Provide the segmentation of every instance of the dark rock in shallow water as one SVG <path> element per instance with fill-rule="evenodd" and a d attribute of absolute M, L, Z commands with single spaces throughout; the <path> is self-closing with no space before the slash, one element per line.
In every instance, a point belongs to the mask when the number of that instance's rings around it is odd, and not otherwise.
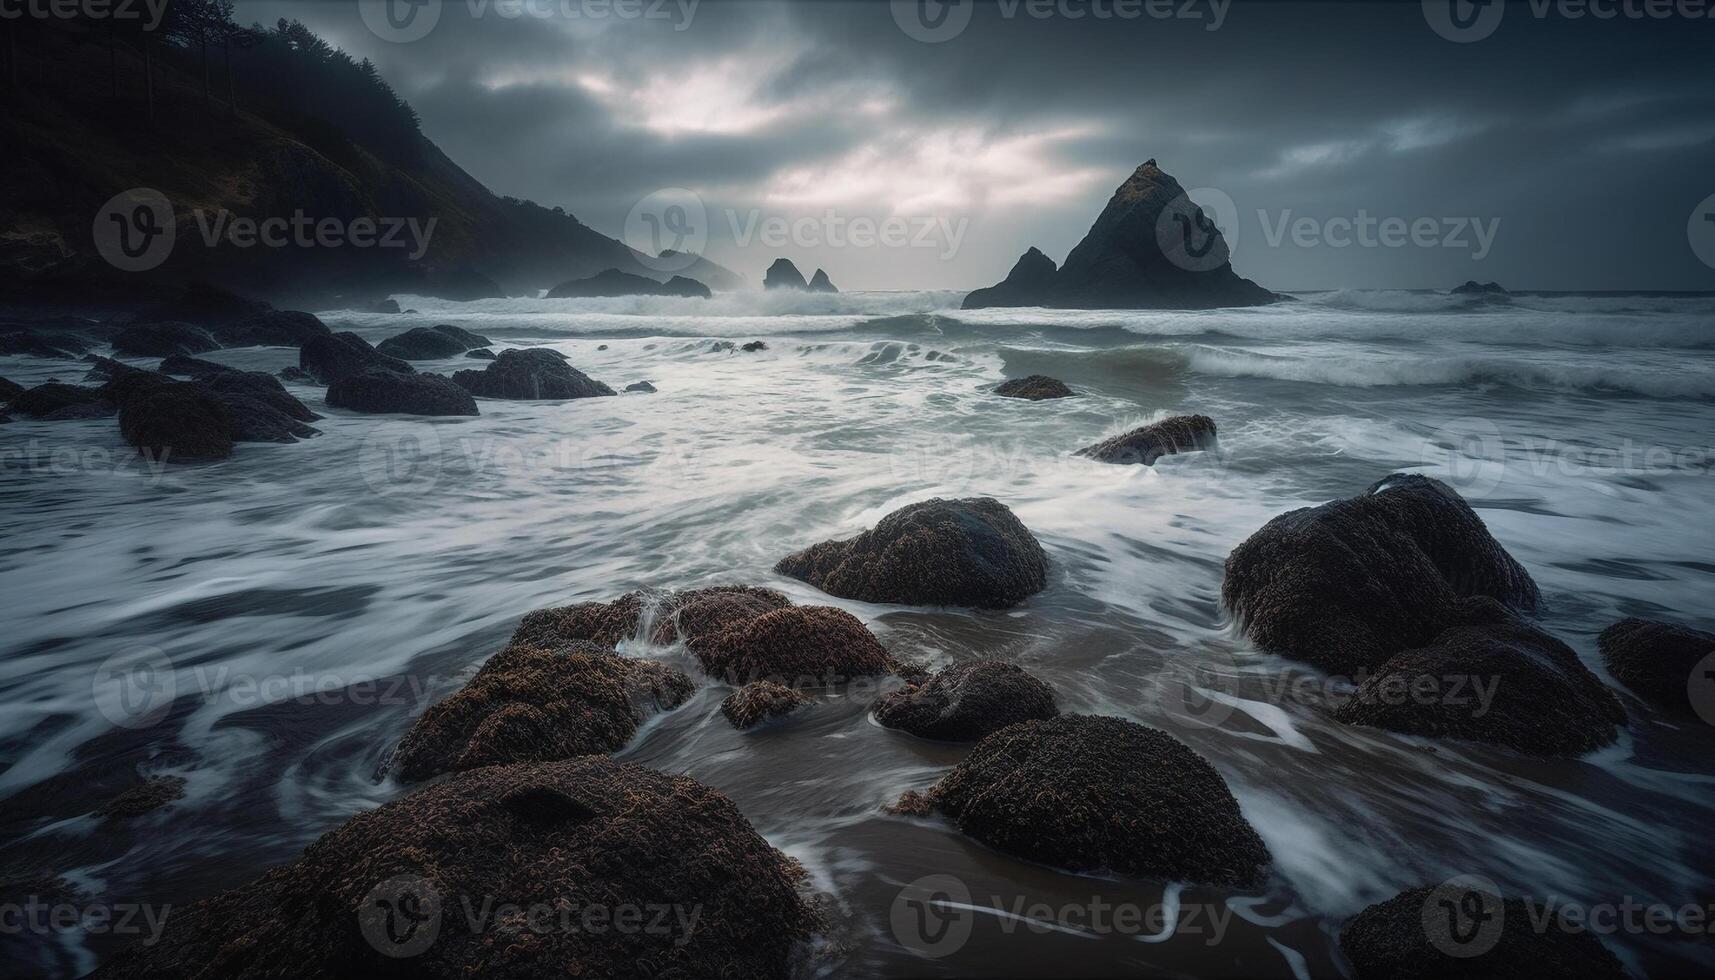
<path fill-rule="evenodd" d="M 1001 396 L 1031 400 L 1052 399 L 1073 396 L 1075 393 L 1061 381 L 1044 375 L 1034 374 L 1023 378 L 1009 379 L 994 389 L 994 393 Z"/>
<path fill-rule="evenodd" d="M 163 359 L 158 371 L 166 374 L 185 377 L 198 377 L 209 374 L 233 371 L 236 369 L 215 362 L 184 355 L 173 355 Z"/>
<path fill-rule="evenodd" d="M 79 338 L 57 333 L 40 333 L 21 329 L 14 331 L 0 330 L 0 356 L 23 355 L 54 359 L 75 359 L 88 351 L 88 344 Z"/>
<path fill-rule="evenodd" d="M 402 334 L 385 339 L 375 348 L 379 353 L 406 360 L 432 360 L 458 356 L 473 346 L 430 327 L 415 327 Z"/>
<path fill-rule="evenodd" d="M 1627 617 L 1601 632 L 1598 642 L 1603 661 L 1612 676 L 1641 697 L 1659 706 L 1715 724 L 1715 693 L 1696 702 L 1692 698 L 1692 690 L 1709 692 L 1715 689 L 1708 679 L 1696 676 L 1699 669 L 1715 669 L 1715 662 L 1704 664 L 1704 660 L 1715 654 L 1715 635 L 1666 622 Z"/>
<path fill-rule="evenodd" d="M 610 649 L 625 641 L 636 639 L 663 645 L 720 631 L 769 611 L 792 605 L 787 597 L 772 589 L 743 586 L 717 586 L 678 592 L 630 592 L 611 602 L 588 602 L 533 611 L 524 617 L 510 642 L 556 649 L 579 643 L 592 643 Z"/>
<path fill-rule="evenodd" d="M 925 738 L 954 742 L 978 740 L 1013 723 L 1052 718 L 1058 714 L 1052 688 L 1017 666 L 992 659 L 955 663 L 931 677 L 880 698 L 873 709 L 877 721 L 885 727 L 897 729 Z"/>
<path fill-rule="evenodd" d="M 839 292 L 823 269 L 817 268 L 805 288 L 811 292 L 835 294 Z"/>
<path fill-rule="evenodd" d="M 104 382 L 132 374 L 144 374 L 155 373 L 113 359 L 91 354 L 84 357 L 83 361 L 92 366 L 82 380 Z M 195 360 L 193 357 L 185 360 Z"/>
<path fill-rule="evenodd" d="M 851 539 L 824 542 L 782 559 L 774 570 L 807 582 L 834 596 L 871 602 L 1009 608 L 1045 587 L 1047 559 L 1039 543 L 1008 508 L 989 497 L 948 500 L 937 498 L 907 506 L 884 517 L 874 528 Z"/>
<path fill-rule="evenodd" d="M 610 268 L 591 277 L 563 282 L 549 291 L 546 298 L 598 298 L 640 295 L 675 296 L 710 298 L 712 294 L 708 287 L 696 280 L 681 276 L 673 276 L 665 283 L 646 277 Z"/>
<path fill-rule="evenodd" d="M 1358 980 L 1438 980 L 1445 977 L 1503 980 L 1528 977 L 1585 978 L 1592 980 L 1622 980 L 1626 975 L 1618 960 L 1584 924 L 1568 925 L 1554 910 L 1520 899 L 1504 899 L 1479 886 L 1467 887 L 1456 880 L 1443 885 L 1419 887 L 1365 909 L 1342 925 L 1338 941 Z"/>
<path fill-rule="evenodd" d="M 766 843 L 728 798 L 686 776 L 673 776 L 596 755 L 561 762 L 525 763 L 466 772 L 354 817 L 310 845 L 301 858 L 245 885 L 182 909 L 176 907 L 162 934 L 117 951 L 96 974 L 100 978 L 376 976 L 467 977 L 790 977 L 825 921 L 799 891 L 806 877 L 801 867 Z M 584 910 L 643 909 L 642 925 L 660 918 L 657 928 L 585 928 Z M 524 920 L 526 910 L 545 910 L 548 929 L 531 928 Z"/>
<path fill-rule="evenodd" d="M 639 724 L 653 713 L 678 707 L 690 697 L 695 687 L 682 672 L 661 662 L 623 657 L 599 646 L 584 643 L 553 650 L 513 644 L 491 657 L 459 692 L 427 709 L 402 739 L 391 765 L 402 781 L 415 782 L 446 772 L 522 762 L 550 761 L 583 755 L 611 753 L 627 745 Z"/>
<path fill-rule="evenodd" d="M 722 701 L 720 711 L 736 729 L 747 730 L 765 722 L 786 716 L 811 703 L 810 698 L 786 686 L 770 681 L 759 681 L 745 685 Z"/>
<path fill-rule="evenodd" d="M 307 312 L 271 310 L 238 320 L 209 325 L 209 331 L 223 346 L 232 348 L 264 346 L 297 347 L 314 338 L 331 336 L 332 331 L 315 316 Z"/>
<path fill-rule="evenodd" d="M 1487 296 L 1491 295 L 1506 296 L 1511 294 L 1497 282 L 1479 283 L 1474 280 L 1468 280 L 1463 284 L 1453 289 L 1451 293 L 1455 295 L 1478 295 Z"/>
<path fill-rule="evenodd" d="M 742 345 L 741 350 L 748 352 L 758 352 L 768 349 L 768 345 L 764 341 L 757 340 Z"/>
<path fill-rule="evenodd" d="M 624 390 L 627 392 L 656 393 L 657 389 L 649 381 L 641 381 L 628 385 Z"/>
<path fill-rule="evenodd" d="M 414 369 L 405 361 L 381 353 L 354 333 L 342 332 L 330 336 L 313 338 L 303 344 L 300 350 L 299 367 L 320 383 L 329 385 L 346 377 L 375 369 L 404 374 L 414 373 Z"/>
<path fill-rule="evenodd" d="M 479 348 L 466 352 L 465 357 L 473 359 L 490 360 L 494 360 L 496 356 L 493 351 L 487 348 Z"/>
<path fill-rule="evenodd" d="M 788 606 L 738 621 L 726 629 L 709 631 L 688 639 L 687 645 L 708 673 L 736 686 L 760 680 L 770 680 L 796 687 L 834 684 L 857 677 L 883 675 L 895 669 L 894 661 L 861 621 L 841 609 L 818 606 Z"/>
<path fill-rule="evenodd" d="M 664 644 L 679 640 L 690 641 L 728 630 L 766 613 L 793 605 L 785 595 L 773 589 L 743 586 L 718 586 L 671 594 L 660 606 L 651 638 L 653 643 Z"/>
<path fill-rule="evenodd" d="M 966 310 L 992 306 L 1034 306 L 1093 309 L 1201 309 L 1260 305 L 1276 301 L 1280 297 L 1233 272 L 1227 243 L 1210 218 L 1190 198 L 1175 179 L 1161 170 L 1153 159 L 1142 165 L 1119 187 L 1093 225 L 1058 270 L 1038 251 L 1027 252 L 1002 284 L 969 294 L 962 305 Z"/>
<path fill-rule="evenodd" d="M 170 403 L 179 394 L 189 390 L 220 403 L 227 434 L 232 442 L 290 443 L 320 434 L 317 429 L 303 423 L 321 418 L 300 401 L 288 393 L 277 379 L 265 373 L 229 370 L 205 374 L 189 382 L 178 382 L 166 376 L 149 372 L 138 372 L 117 378 L 102 389 L 105 399 L 122 408 L 134 402 L 140 403 L 140 411 L 147 411 L 147 403 L 165 395 Z"/>
<path fill-rule="evenodd" d="M 765 289 L 792 289 L 803 290 L 807 288 L 807 282 L 794 264 L 789 259 L 779 258 L 766 271 L 763 285 Z"/>
<path fill-rule="evenodd" d="M 393 413 L 432 416 L 474 416 L 480 413 L 470 393 L 449 379 L 435 374 L 399 374 L 387 371 L 374 370 L 341 378 L 329 386 L 326 396 L 328 405 L 364 413 Z"/>
<path fill-rule="evenodd" d="M 287 366 L 279 371 L 277 376 L 282 380 L 297 383 L 313 383 L 315 378 L 298 366 Z"/>
<path fill-rule="evenodd" d="M 0 404 L 8 402 L 15 398 L 25 390 L 23 386 L 4 378 L 0 378 Z"/>
<path fill-rule="evenodd" d="M 97 810 L 98 814 L 111 818 L 129 818 L 153 811 L 184 797 L 185 778 L 176 776 L 157 776 L 118 794 Z"/>
<path fill-rule="evenodd" d="M 104 399 L 100 388 L 78 386 L 51 381 L 18 393 L 12 398 L 9 410 L 16 413 L 39 418 L 45 417 L 70 406 L 98 403 Z"/>
<path fill-rule="evenodd" d="M 950 818 L 962 832 L 1007 854 L 1072 871 L 1242 887 L 1260 884 L 1270 859 L 1266 846 L 1244 817 L 1221 776 L 1201 757 L 1169 734 L 1118 718 L 1064 714 L 1056 718 L 1012 725 L 982 739 L 956 768 L 931 789 L 922 802 Z"/>
<path fill-rule="evenodd" d="M 430 329 L 445 336 L 450 337 L 464 344 L 467 349 L 483 347 L 491 345 L 492 341 L 485 336 L 452 324 L 437 324 Z"/>
<path fill-rule="evenodd" d="M 219 349 L 222 345 L 205 330 L 185 323 L 157 322 L 129 326 L 113 338 L 113 345 L 115 352 L 139 356 L 164 357 L 176 354 L 186 355 L 203 353 Z"/>
<path fill-rule="evenodd" d="M 564 355 L 544 349 L 520 350 L 510 349 L 503 352 L 483 370 L 466 370 L 455 372 L 452 380 L 475 396 L 512 400 L 567 399 L 616 395 L 610 387 L 588 377 L 565 362 Z"/>
<path fill-rule="evenodd" d="M 1161 456 L 1215 448 L 1218 432 L 1215 422 L 1205 415 L 1174 416 L 1139 428 L 1077 451 L 1074 455 L 1086 457 L 1109 463 L 1153 465 Z"/>
<path fill-rule="evenodd" d="M 1334 713 L 1335 719 L 1346 724 L 1374 726 L 1415 736 L 1459 739 L 1494 744 L 1535 756 L 1576 756 L 1613 743 L 1626 717 L 1617 699 L 1564 643 L 1518 618 L 1494 600 L 1486 597 L 1459 601 L 1460 623 L 1445 630 L 1427 646 L 1391 655 Z"/>
<path fill-rule="evenodd" d="M 1328 671 L 1350 675 L 1382 666 L 1395 652 L 1428 646 L 1447 628 L 1460 622 L 1457 599 L 1485 595 L 1519 611 L 1535 610 L 1539 590 L 1523 567 L 1492 537 L 1482 521 L 1450 486 L 1416 474 L 1393 474 L 1356 497 L 1289 512 L 1271 520 L 1227 557 L 1222 602 L 1238 616 L 1251 640 L 1265 650 L 1298 658 Z"/>
<path fill-rule="evenodd" d="M 194 382 L 169 382 L 134 386 L 118 395 L 120 431 L 126 441 L 151 458 L 168 462 L 191 462 L 223 459 L 231 455 L 233 421 L 224 403 Z"/>

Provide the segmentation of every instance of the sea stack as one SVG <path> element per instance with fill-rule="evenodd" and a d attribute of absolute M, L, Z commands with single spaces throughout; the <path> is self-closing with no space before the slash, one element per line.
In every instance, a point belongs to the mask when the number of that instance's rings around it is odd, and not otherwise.
<path fill-rule="evenodd" d="M 839 292 L 823 269 L 817 268 L 806 288 L 811 292 L 828 293 L 835 293 Z"/>
<path fill-rule="evenodd" d="M 1012 306 L 1101 309 L 1202 309 L 1262 305 L 1279 299 L 1274 293 L 1238 276 L 1230 266 L 1228 245 L 1212 221 L 1174 179 L 1150 160 L 1138 168 L 1116 191 L 1099 217 L 1059 269 L 1035 247 L 1026 252 L 1002 283 L 970 293 L 962 304 L 965 309 Z"/>
<path fill-rule="evenodd" d="M 764 280 L 764 288 L 769 290 L 786 288 L 791 289 L 804 290 L 809 287 L 802 275 L 793 263 L 784 257 L 775 261 L 766 272 Z"/>

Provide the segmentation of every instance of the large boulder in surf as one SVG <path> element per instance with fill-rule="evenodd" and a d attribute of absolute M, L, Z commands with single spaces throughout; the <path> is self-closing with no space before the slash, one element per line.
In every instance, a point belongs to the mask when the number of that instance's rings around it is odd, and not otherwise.
<path fill-rule="evenodd" d="M 1008 508 L 991 498 L 933 499 L 906 506 L 887 515 L 872 529 L 850 539 L 823 542 L 782 559 L 774 570 L 804 581 L 832 595 L 866 602 L 1009 608 L 1046 586 L 1047 557 L 1036 539 Z"/>
<path fill-rule="evenodd" d="M 810 292 L 820 293 L 835 294 L 839 292 L 823 269 L 817 268 L 805 288 Z"/>
<path fill-rule="evenodd" d="M 1517 617 L 1491 597 L 1459 600 L 1457 625 L 1451 625 L 1426 646 L 1397 652 L 1378 667 L 1334 713 L 1335 719 L 1346 724 L 1374 726 L 1410 735 L 1490 743 L 1534 756 L 1576 756 L 1613 743 L 1626 716 L 1617 699 L 1566 644 Z"/>
<path fill-rule="evenodd" d="M 1446 977 L 1504 980 L 1528 976 L 1561 977 L 1582 980 L 1622 980 L 1626 975 L 1619 961 L 1583 923 L 1568 923 L 1550 908 L 1518 898 L 1504 899 L 1482 884 L 1455 879 L 1442 885 L 1418 887 L 1366 908 L 1341 926 L 1338 941 L 1358 980 L 1436 980 Z"/>
<path fill-rule="evenodd" d="M 390 413 L 430 416 L 475 416 L 480 414 L 477 405 L 469 392 L 444 376 L 424 373 L 402 374 L 380 370 L 371 370 L 342 378 L 329 386 L 326 395 L 327 405 L 367 414 Z"/>
<path fill-rule="evenodd" d="M 766 272 L 763 285 L 765 289 L 790 289 L 803 290 L 807 289 L 807 283 L 795 264 L 785 258 L 779 258 L 772 263 Z"/>
<path fill-rule="evenodd" d="M 1069 387 L 1059 380 L 1040 374 L 1033 374 L 1026 377 L 1009 379 L 994 389 L 996 395 L 1033 401 L 1069 397 L 1075 394 Z"/>
<path fill-rule="evenodd" d="M 695 781 L 594 755 L 565 761 L 515 764 L 465 772 L 354 817 L 308 846 L 300 858 L 239 887 L 174 912 L 161 935 L 117 951 L 94 975 L 107 980 L 177 977 L 396 976 L 453 977 L 790 977 L 826 923 L 802 892 L 807 876 L 799 865 L 767 844 L 726 796 Z M 616 928 L 604 917 L 588 928 L 587 910 L 632 914 L 631 928 Z"/>
<path fill-rule="evenodd" d="M 671 594 L 664 600 L 656 616 L 652 642 L 663 644 L 681 640 L 689 642 L 711 634 L 723 632 L 757 617 L 793 605 L 788 597 L 774 589 L 745 586 L 718 586 Z"/>
<path fill-rule="evenodd" d="M 1076 451 L 1075 455 L 1109 463 L 1153 465 L 1161 456 L 1215 448 L 1217 438 L 1217 426 L 1211 418 L 1201 415 L 1171 417 L 1130 431 Z"/>
<path fill-rule="evenodd" d="M 193 462 L 223 459 L 231 454 L 233 446 L 231 417 L 224 403 L 210 392 L 192 382 L 169 382 L 137 388 L 115 400 L 119 406 L 119 426 L 123 438 L 148 457 L 166 462 Z"/>
<path fill-rule="evenodd" d="M 513 644 L 492 656 L 460 691 L 428 708 L 401 740 L 390 767 L 402 781 L 415 782 L 450 771 L 614 752 L 628 743 L 647 716 L 683 705 L 695 688 L 680 670 L 659 662 L 627 658 L 592 644 L 576 644 L 556 650 Z"/>
<path fill-rule="evenodd" d="M 511 400 L 568 399 L 616 395 L 615 391 L 605 384 L 594 380 L 566 363 L 564 355 L 545 349 L 509 349 L 501 353 L 482 370 L 462 370 L 453 374 L 452 380 L 475 396 Z"/>
<path fill-rule="evenodd" d="M 1085 236 L 1050 278 L 1041 259 L 1027 253 L 1001 285 L 967 295 L 963 305 L 967 310 L 989 306 L 1036 306 L 1091 309 L 1199 309 L 1260 305 L 1276 301 L 1280 297 L 1233 272 L 1227 244 L 1213 222 L 1174 179 L 1150 160 L 1138 168 L 1117 190 Z"/>
<path fill-rule="evenodd" d="M 733 727 L 742 731 L 748 730 L 766 722 L 782 718 L 811 703 L 809 697 L 787 686 L 771 681 L 757 681 L 743 686 L 722 701 L 720 710 Z"/>
<path fill-rule="evenodd" d="M 261 442 L 288 443 L 320 434 L 318 430 L 304 423 L 321 418 L 283 388 L 279 380 L 263 372 L 225 371 L 202 375 L 193 382 L 198 388 L 212 395 L 227 408 L 230 433 L 235 442 Z"/>
<path fill-rule="evenodd" d="M 1240 887 L 1260 885 L 1271 858 L 1265 844 L 1245 818 L 1222 777 L 1203 758 L 1169 734 L 1119 718 L 1063 714 L 1055 718 L 1014 724 L 980 740 L 965 759 L 925 795 L 908 794 L 901 812 L 937 811 L 950 818 L 962 832 L 1006 854 L 1075 872 Z"/>
<path fill-rule="evenodd" d="M 443 332 L 438 328 L 419 326 L 384 340 L 375 348 L 379 353 L 405 360 L 431 360 L 455 357 L 480 344 L 470 345 L 460 338 Z"/>
<path fill-rule="evenodd" d="M 165 357 L 176 354 L 193 355 L 220 349 L 221 344 L 205 330 L 185 323 L 167 322 L 132 324 L 113 337 L 113 347 L 116 353 L 150 357 Z"/>
<path fill-rule="evenodd" d="M 300 311 L 269 310 L 235 320 L 208 324 L 208 331 L 224 346 L 230 348 L 267 346 L 272 347 L 298 347 L 313 338 L 331 336 L 332 332 L 321 320 L 312 314 Z"/>
<path fill-rule="evenodd" d="M 1597 641 L 1604 664 L 1615 679 L 1647 701 L 1689 717 L 1695 715 L 1715 725 L 1715 677 L 1700 673 L 1715 670 L 1715 634 L 1661 621 L 1627 617 L 1602 631 Z"/>
<path fill-rule="evenodd" d="M 708 673 L 736 686 L 759 680 L 771 680 L 794 687 L 832 685 L 857 677 L 884 675 L 897 668 L 895 662 L 862 622 L 842 609 L 820 606 L 788 606 L 738 621 L 726 629 L 707 632 L 687 640 L 687 646 Z"/>
<path fill-rule="evenodd" d="M 323 337 L 313 337 L 300 347 L 299 368 L 321 383 L 329 385 L 347 377 L 376 369 L 404 374 L 414 373 L 414 368 L 403 360 L 383 354 L 356 334 L 349 332 L 343 332 Z"/>
<path fill-rule="evenodd" d="M 1444 483 L 1418 474 L 1394 474 L 1377 482 L 1359 496 L 1280 514 L 1240 545 L 1228 556 L 1221 597 L 1259 648 L 1301 659 L 1327 671 L 1351 675 L 1381 667 L 1395 652 L 1428 646 L 1447 628 L 1460 622 L 1457 599 L 1484 595 L 1523 613 L 1535 610 L 1539 589 L 1524 568 L 1497 542 L 1469 505 Z"/>
<path fill-rule="evenodd" d="M 928 678 L 920 679 L 879 699 L 872 710 L 879 724 L 925 738 L 951 742 L 975 741 L 1015 723 L 1052 718 L 1059 713 L 1051 687 L 1014 664 L 993 660 L 979 660 L 956 663 Z"/>

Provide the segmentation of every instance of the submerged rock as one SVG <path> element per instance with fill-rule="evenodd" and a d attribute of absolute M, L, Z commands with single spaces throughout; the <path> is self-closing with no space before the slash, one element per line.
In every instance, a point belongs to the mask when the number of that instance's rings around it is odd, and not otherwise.
<path fill-rule="evenodd" d="M 687 646 L 708 673 L 736 686 L 760 680 L 771 680 L 797 687 L 835 684 L 857 677 L 883 675 L 894 669 L 895 664 L 881 645 L 859 619 L 841 609 L 819 606 L 788 606 L 743 619 L 726 628 L 687 638 Z"/>
<path fill-rule="evenodd" d="M 763 285 L 765 289 L 792 289 L 803 290 L 807 288 L 807 284 L 803 276 L 792 262 L 785 258 L 779 258 L 772 263 L 766 272 Z"/>
<path fill-rule="evenodd" d="M 712 294 L 708 287 L 700 282 L 683 276 L 674 276 L 664 283 L 644 276 L 624 272 L 613 267 L 590 277 L 564 282 L 552 288 L 546 298 L 600 298 L 639 295 L 676 296 L 710 298 Z"/>
<path fill-rule="evenodd" d="M 1031 400 L 1053 399 L 1073 396 L 1075 393 L 1061 381 L 1044 375 L 1034 374 L 1023 378 L 1009 379 L 994 389 L 994 393 L 1001 396 Z"/>
<path fill-rule="evenodd" d="M 877 723 L 925 738 L 954 742 L 975 741 L 1017 722 L 1052 718 L 1059 714 L 1051 687 L 1015 665 L 995 660 L 981 660 L 956 663 L 928 678 L 879 698 L 873 709 Z"/>
<path fill-rule="evenodd" d="M 185 323 L 169 322 L 155 322 L 131 325 L 113 337 L 113 347 L 116 353 L 153 357 L 165 357 L 177 354 L 194 355 L 219 349 L 222 345 L 205 330 Z"/>
<path fill-rule="evenodd" d="M 331 336 L 332 332 L 319 318 L 307 312 L 269 310 L 234 321 L 215 323 L 209 326 L 209 331 L 223 346 L 232 348 L 264 346 L 297 347 L 314 338 Z"/>
<path fill-rule="evenodd" d="M 628 743 L 647 716 L 683 705 L 695 689 L 683 672 L 660 662 L 627 658 L 591 644 L 575 644 L 556 650 L 513 644 L 491 657 L 459 692 L 425 710 L 402 739 L 391 764 L 401 781 L 415 782 L 446 772 L 522 762 L 548 761 L 616 751 Z"/>
<path fill-rule="evenodd" d="M 1674 624 L 1637 618 L 1626 618 L 1605 629 L 1598 638 L 1598 646 L 1604 663 L 1613 677 L 1642 698 L 1664 708 L 1715 723 L 1715 687 L 1710 678 L 1697 676 L 1700 669 L 1715 669 L 1715 662 L 1703 663 L 1715 653 L 1715 635 Z M 1692 691 L 1710 692 L 1694 701 Z"/>
<path fill-rule="evenodd" d="M 740 349 L 746 352 L 757 352 L 767 350 L 768 346 L 766 342 L 759 340 L 745 343 Z"/>
<path fill-rule="evenodd" d="M 98 814 L 105 817 L 123 819 L 137 816 L 156 810 L 184 797 L 185 778 L 176 776 L 157 776 L 149 779 L 122 792 L 111 799 L 97 810 Z"/>
<path fill-rule="evenodd" d="M 323 337 L 314 337 L 300 347 L 299 368 L 320 383 L 330 385 L 344 378 L 376 369 L 403 374 L 414 373 L 414 368 L 403 360 L 380 353 L 365 340 L 351 332 L 343 332 Z"/>
<path fill-rule="evenodd" d="M 610 387 L 589 377 L 566 363 L 564 354 L 544 349 L 519 350 L 510 349 L 503 352 L 483 370 L 464 370 L 454 373 L 452 380 L 475 396 L 513 400 L 568 399 L 616 395 Z"/>
<path fill-rule="evenodd" d="M 949 817 L 962 832 L 1012 856 L 1078 872 L 1244 887 L 1260 884 L 1270 859 L 1266 846 L 1244 817 L 1221 776 L 1201 757 L 1169 734 L 1118 718 L 1064 714 L 1048 720 L 1023 722 L 1003 729 L 979 741 L 964 760 L 917 802 Z"/>
<path fill-rule="evenodd" d="M 1461 622 L 1457 599 L 1485 595 L 1521 612 L 1535 610 L 1538 588 L 1523 567 L 1495 540 L 1477 514 L 1447 484 L 1418 474 L 1394 474 L 1373 485 L 1360 496 L 1280 514 L 1239 546 L 1227 557 L 1222 602 L 1238 616 L 1251 640 L 1264 650 L 1294 657 L 1329 671 L 1351 675 L 1381 667 L 1395 652 L 1428 646 L 1446 629 Z"/>
<path fill-rule="evenodd" d="M 781 560 L 774 570 L 806 582 L 832 595 L 869 602 L 1009 608 L 1045 587 L 1047 559 L 1039 543 L 1008 508 L 991 498 L 934 499 L 906 506 L 884 517 L 874 528 L 850 539 L 823 542 Z"/>
<path fill-rule="evenodd" d="M 649 381 L 639 381 L 626 386 L 624 391 L 628 392 L 649 393 L 656 393 L 657 389 Z"/>
<path fill-rule="evenodd" d="M 470 393 L 449 379 L 440 375 L 423 373 L 399 374 L 387 371 L 372 370 L 342 378 L 329 386 L 326 395 L 327 405 L 363 413 L 392 413 L 431 416 L 475 416 L 480 414 L 476 404 Z"/>
<path fill-rule="evenodd" d="M 806 289 L 811 292 L 835 294 L 839 292 L 823 269 L 817 268 L 807 285 Z"/>
<path fill-rule="evenodd" d="M 1348 920 L 1340 930 L 1338 941 L 1359 980 L 1437 980 L 1448 977 L 1506 980 L 1528 976 L 1622 980 L 1626 975 L 1618 960 L 1584 924 L 1568 925 L 1553 909 L 1453 883 L 1412 889 L 1367 908 Z"/>
<path fill-rule="evenodd" d="M 99 978 L 348 976 L 499 977 L 790 977 L 824 921 L 799 891 L 806 877 L 801 867 L 766 843 L 728 798 L 694 780 L 592 755 L 566 761 L 517 764 L 465 772 L 354 817 L 310 845 L 299 859 L 240 887 L 182 909 L 175 907 L 161 935 L 119 950 L 95 973 Z M 629 909 L 657 928 L 584 928 L 586 909 Z"/>
<path fill-rule="evenodd" d="M 811 703 L 810 698 L 786 686 L 770 681 L 757 681 L 743 686 L 721 702 L 720 711 L 736 729 L 747 730 L 765 722 L 783 717 Z"/>
<path fill-rule="evenodd" d="M 1344 724 L 1368 725 L 1416 736 L 1459 739 L 1494 744 L 1535 756 L 1576 756 L 1613 743 L 1626 717 L 1617 699 L 1567 645 L 1522 620 L 1489 597 L 1460 600 L 1458 614 L 1462 622 L 1443 631 L 1429 645 L 1391 655 L 1333 714 Z"/>
<path fill-rule="evenodd" d="M 1153 465 L 1161 456 L 1215 448 L 1217 438 L 1216 423 L 1205 415 L 1173 417 L 1138 428 L 1077 451 L 1074 455 L 1086 457 L 1109 463 Z"/>

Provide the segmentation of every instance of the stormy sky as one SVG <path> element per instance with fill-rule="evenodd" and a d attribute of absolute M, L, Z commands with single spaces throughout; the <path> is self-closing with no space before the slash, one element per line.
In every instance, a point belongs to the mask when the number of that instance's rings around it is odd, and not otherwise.
<path fill-rule="evenodd" d="M 367 25 L 356 2 L 239 0 L 242 21 L 296 17 L 353 55 L 370 57 L 420 113 L 426 135 L 494 191 L 563 207 L 596 229 L 647 249 L 665 213 L 673 234 L 755 281 L 776 256 L 791 257 L 807 274 L 819 265 L 844 289 L 967 288 L 996 282 L 1031 244 L 1062 261 L 1127 174 L 1151 156 L 1221 219 L 1239 272 L 1271 288 L 1445 288 L 1472 277 L 1527 289 L 1715 289 L 1715 272 L 1689 240 L 1715 190 L 1715 2 L 1646 0 L 1538 0 L 1462 11 L 1478 18 L 1463 29 L 1424 2 L 1307 4 L 1204 0 L 1000 0 L 993 2 L 741 2 L 730 0 L 442 0 L 433 29 L 417 40 L 389 41 Z M 700 220 L 661 210 L 662 202 L 701 205 Z"/>

